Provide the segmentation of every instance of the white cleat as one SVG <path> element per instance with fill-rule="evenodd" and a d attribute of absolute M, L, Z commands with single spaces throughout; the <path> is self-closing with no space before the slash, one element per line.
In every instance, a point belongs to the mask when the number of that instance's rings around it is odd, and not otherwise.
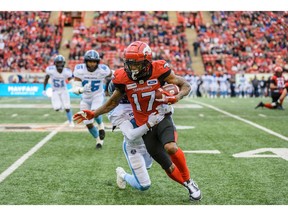
<path fill-rule="evenodd" d="M 197 184 L 191 179 L 189 180 L 185 182 L 184 181 L 184 185 L 189 192 L 189 197 L 191 201 L 194 201 L 201 200 L 202 197 L 200 189 L 199 189 Z"/>
<path fill-rule="evenodd" d="M 117 177 L 116 182 L 119 188 L 121 189 L 125 189 L 126 187 L 126 181 L 124 179 L 125 174 L 126 174 L 125 170 L 121 167 L 117 167 L 116 169 L 116 173 Z"/>
<path fill-rule="evenodd" d="M 70 122 L 69 125 L 70 128 L 74 128 L 75 126 L 74 122 Z"/>

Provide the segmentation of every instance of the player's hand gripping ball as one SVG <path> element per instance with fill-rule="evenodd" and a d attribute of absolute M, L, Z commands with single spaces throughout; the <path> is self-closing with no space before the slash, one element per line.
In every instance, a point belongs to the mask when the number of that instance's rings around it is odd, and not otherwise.
<path fill-rule="evenodd" d="M 177 85 L 173 84 L 167 84 L 163 86 L 156 90 L 155 96 L 155 100 L 159 102 L 161 102 L 167 104 L 173 104 L 177 102 L 177 98 L 175 97 L 179 92 L 179 87 Z"/>

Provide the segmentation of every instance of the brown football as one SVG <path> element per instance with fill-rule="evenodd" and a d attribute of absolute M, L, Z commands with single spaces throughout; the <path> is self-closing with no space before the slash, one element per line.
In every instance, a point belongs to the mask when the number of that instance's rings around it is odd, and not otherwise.
<path fill-rule="evenodd" d="M 156 90 L 156 91 L 155 95 L 156 99 L 161 99 L 162 97 L 162 95 L 164 91 L 169 93 L 171 95 L 177 95 L 179 92 L 179 87 L 177 85 L 173 84 L 167 84 L 163 86 Z"/>

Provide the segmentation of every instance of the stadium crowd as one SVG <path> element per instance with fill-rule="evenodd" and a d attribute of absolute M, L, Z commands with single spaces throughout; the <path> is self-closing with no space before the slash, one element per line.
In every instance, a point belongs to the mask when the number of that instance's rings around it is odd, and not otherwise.
<path fill-rule="evenodd" d="M 94 49 L 99 52 L 103 62 L 113 69 L 123 67 L 123 60 L 121 54 L 126 46 L 133 41 L 140 40 L 148 43 L 152 50 L 153 59 L 164 59 L 170 63 L 176 74 L 184 76 L 189 80 L 193 77 L 197 77 L 198 82 L 201 83 L 201 73 L 193 69 L 193 60 L 189 50 L 187 36 L 185 32 L 186 28 L 196 29 L 197 37 L 193 44 L 195 56 L 201 55 L 206 73 L 212 77 L 228 76 L 232 78 L 227 81 L 228 89 L 235 84 L 235 74 L 249 73 L 254 74 L 271 73 L 274 65 L 282 65 L 284 72 L 288 70 L 288 55 L 287 34 L 288 12 L 279 12 L 260 11 L 252 12 L 248 11 L 242 12 L 216 11 L 210 12 L 212 23 L 204 23 L 200 12 L 177 12 L 177 23 L 171 23 L 167 12 L 163 11 L 154 12 L 142 11 L 125 12 L 121 11 L 95 11 L 93 25 L 89 27 L 85 26 L 83 22 L 74 23 L 73 38 L 67 42 L 65 47 L 69 49 L 69 58 L 66 63 L 72 70 L 77 63 L 82 63 L 84 54 L 87 50 Z M 0 72 L 43 72 L 48 65 L 52 63 L 51 58 L 56 55 L 59 51 L 64 26 L 60 24 L 56 26 L 48 23 L 51 12 L 33 12 L 17 11 L 15 12 L 0 12 Z M 252 80 L 248 80 L 246 90 L 251 93 Z M 235 86 L 236 90 L 240 86 Z"/>
<path fill-rule="evenodd" d="M 62 33 L 63 29 L 58 25 L 52 25 L 48 23 L 50 12 L 31 12 L 19 11 L 11 12 L 1 11 L 0 16 L 0 72 L 20 72 L 24 71 L 29 72 L 43 72 L 47 66 L 51 63 L 51 57 L 58 53 L 58 52 L 62 38 Z"/>

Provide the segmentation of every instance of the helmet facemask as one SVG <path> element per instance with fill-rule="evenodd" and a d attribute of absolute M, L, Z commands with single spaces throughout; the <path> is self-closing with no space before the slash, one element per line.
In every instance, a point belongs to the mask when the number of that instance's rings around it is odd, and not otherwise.
<path fill-rule="evenodd" d="M 88 71 L 90 72 L 94 72 L 98 67 L 99 62 L 100 64 L 100 57 L 98 52 L 94 50 L 89 50 L 85 53 L 84 58 L 84 62 Z"/>
<path fill-rule="evenodd" d="M 146 59 L 143 61 L 136 61 L 132 59 L 126 59 L 124 65 L 125 70 L 128 74 L 128 75 L 132 80 L 136 81 L 146 77 L 150 74 L 150 67 L 151 63 L 147 60 Z"/>
<path fill-rule="evenodd" d="M 54 64 L 56 68 L 59 73 L 62 73 L 63 70 L 66 62 L 65 61 L 64 57 L 60 55 L 58 57 L 57 55 L 55 59 L 54 60 Z"/>

